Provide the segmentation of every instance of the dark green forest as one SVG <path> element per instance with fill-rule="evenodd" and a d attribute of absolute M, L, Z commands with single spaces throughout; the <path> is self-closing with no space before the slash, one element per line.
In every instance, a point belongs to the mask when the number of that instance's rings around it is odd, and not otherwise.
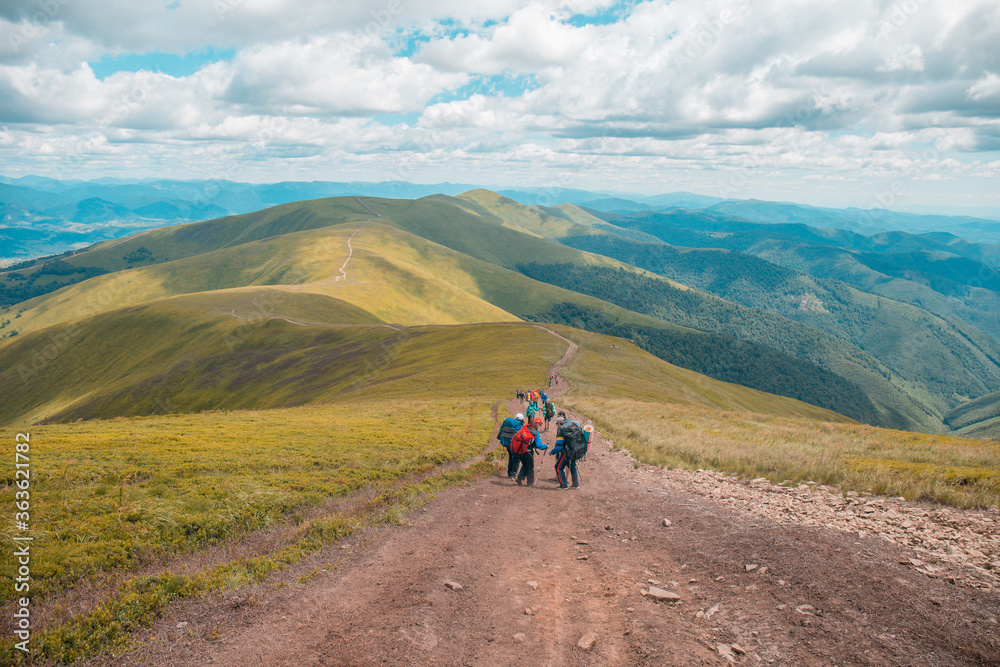
<path fill-rule="evenodd" d="M 32 270 L 13 270 L 0 275 L 7 280 L 0 282 L 0 308 L 6 308 L 14 304 L 49 293 L 66 286 L 106 273 L 107 270 L 97 267 L 81 267 L 70 264 L 57 258 L 47 262 Z"/>

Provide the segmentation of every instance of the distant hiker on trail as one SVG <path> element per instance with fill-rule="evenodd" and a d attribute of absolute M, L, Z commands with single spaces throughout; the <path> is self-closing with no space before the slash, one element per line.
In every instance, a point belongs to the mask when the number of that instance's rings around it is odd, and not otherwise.
<path fill-rule="evenodd" d="M 577 462 L 587 454 L 588 444 L 582 426 L 576 420 L 568 420 L 565 416 L 561 416 L 557 418 L 558 429 L 556 439 L 556 445 L 553 449 L 553 454 L 561 444 L 556 463 L 556 472 L 559 483 L 559 489 L 565 489 L 570 488 L 579 489 L 579 476 L 577 466 Z M 567 486 L 566 470 L 568 466 L 572 480 L 572 486 Z"/>
<path fill-rule="evenodd" d="M 542 403 L 548 401 L 548 397 L 544 390 L 540 390 L 539 393 L 539 399 L 540 397 Z"/>
<path fill-rule="evenodd" d="M 514 479 L 518 473 L 519 459 L 511 452 L 511 441 L 524 424 L 524 417 L 520 412 L 514 417 L 508 417 L 501 425 L 497 438 L 508 452 L 508 459 L 507 474 L 510 479 Z"/>
<path fill-rule="evenodd" d="M 527 419 L 530 424 L 533 420 L 535 415 L 538 410 L 536 405 L 532 402 L 529 402 L 526 411 Z"/>
<path fill-rule="evenodd" d="M 533 487 L 535 483 L 534 456 L 535 449 L 545 451 L 548 447 L 541 440 L 537 431 L 526 424 L 515 434 L 511 441 L 511 451 L 518 459 L 520 470 L 515 478 L 516 484 L 521 485 L 526 479 L 528 487 Z"/>
<path fill-rule="evenodd" d="M 546 400 L 543 405 L 544 423 L 544 429 L 547 433 L 551 421 L 555 415 L 555 406 L 551 400 Z"/>

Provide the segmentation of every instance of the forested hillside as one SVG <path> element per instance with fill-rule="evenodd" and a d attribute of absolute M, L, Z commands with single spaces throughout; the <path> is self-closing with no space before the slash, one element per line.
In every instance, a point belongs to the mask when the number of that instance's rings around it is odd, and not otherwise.
<path fill-rule="evenodd" d="M 1000 389 L 1000 345 L 990 336 L 970 325 L 946 320 L 918 307 L 858 290 L 839 281 L 805 275 L 754 256 L 726 250 L 701 249 L 694 250 L 630 240 L 612 235 L 593 235 L 562 239 L 567 245 L 602 254 L 659 274 L 684 284 L 699 288 L 732 302 L 773 313 L 830 334 L 869 353 L 907 378 L 926 387 L 950 408 L 959 397 L 976 397 Z"/>

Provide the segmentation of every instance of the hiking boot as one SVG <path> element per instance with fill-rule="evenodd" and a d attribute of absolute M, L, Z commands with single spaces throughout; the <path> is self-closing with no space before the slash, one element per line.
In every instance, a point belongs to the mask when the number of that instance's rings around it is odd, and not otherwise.
<path fill-rule="evenodd" d="M 578 485 L 574 485 L 567 488 L 574 489 L 578 490 L 581 487 Z"/>
<path fill-rule="evenodd" d="M 522 483 L 522 479 L 518 478 L 515 478 L 516 483 L 519 485 L 523 484 Z"/>

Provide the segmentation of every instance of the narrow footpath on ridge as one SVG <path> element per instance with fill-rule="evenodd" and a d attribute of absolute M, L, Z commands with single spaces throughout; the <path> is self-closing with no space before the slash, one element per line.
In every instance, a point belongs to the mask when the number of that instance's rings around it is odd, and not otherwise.
<path fill-rule="evenodd" d="M 805 524 L 775 522 L 694 492 L 694 472 L 666 471 L 640 464 L 596 433 L 588 457 L 580 464 L 581 490 L 557 491 L 552 456 L 536 457 L 537 487 L 517 486 L 502 471 L 473 485 L 449 489 L 400 526 L 377 528 L 332 546 L 286 577 L 287 587 L 262 586 L 213 599 L 180 604 L 159 621 L 147 646 L 101 664 L 274 666 L 285 665 L 604 665 L 945 665 L 1000 664 L 999 592 L 948 583 L 900 564 L 914 553 L 878 537 Z M 327 561 L 334 565 L 303 583 L 294 578 Z M 556 404 L 569 388 L 564 380 L 552 391 Z M 524 407 L 515 398 L 506 404 L 511 415 Z M 555 372 L 577 351 L 571 343 Z M 554 442 L 554 423 L 542 440 Z"/>

